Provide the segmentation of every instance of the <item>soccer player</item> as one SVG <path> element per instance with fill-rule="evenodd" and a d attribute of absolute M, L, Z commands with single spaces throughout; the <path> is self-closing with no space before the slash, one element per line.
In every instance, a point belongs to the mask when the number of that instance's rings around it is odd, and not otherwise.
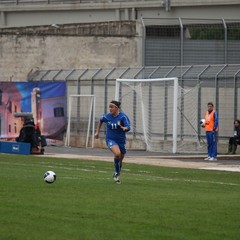
<path fill-rule="evenodd" d="M 99 134 L 102 124 L 105 123 L 107 131 L 106 132 L 106 144 L 110 150 L 111 150 L 114 155 L 114 169 L 115 169 L 113 177 L 115 182 L 119 184 L 121 183 L 120 178 L 120 174 L 122 166 L 122 162 L 126 152 L 125 143 L 126 145 L 126 134 L 130 129 L 130 121 L 128 117 L 125 113 L 121 112 L 120 105 L 121 107 L 121 103 L 117 101 L 113 100 L 112 100 L 109 105 L 109 113 L 105 114 L 102 115 L 99 122 L 96 130 L 95 137 L 97 139 L 99 138 Z"/>

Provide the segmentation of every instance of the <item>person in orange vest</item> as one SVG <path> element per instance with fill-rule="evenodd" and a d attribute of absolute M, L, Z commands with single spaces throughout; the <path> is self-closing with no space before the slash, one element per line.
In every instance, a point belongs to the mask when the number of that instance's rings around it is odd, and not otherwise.
<path fill-rule="evenodd" d="M 203 160 L 210 161 L 217 161 L 217 141 L 218 123 L 218 113 L 214 110 L 214 106 L 212 102 L 207 103 L 208 109 L 205 115 L 205 126 L 202 127 L 205 127 L 207 143 L 208 145 L 208 156 Z"/>

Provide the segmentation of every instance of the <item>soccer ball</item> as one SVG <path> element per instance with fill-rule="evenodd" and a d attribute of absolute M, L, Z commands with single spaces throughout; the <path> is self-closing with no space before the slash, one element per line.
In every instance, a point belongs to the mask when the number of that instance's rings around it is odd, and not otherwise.
<path fill-rule="evenodd" d="M 205 127 L 205 119 L 201 119 L 200 124 L 202 127 Z"/>
<path fill-rule="evenodd" d="M 56 174 L 52 171 L 48 171 L 44 174 L 44 178 L 43 176 L 45 182 L 48 183 L 53 183 L 56 179 Z"/>

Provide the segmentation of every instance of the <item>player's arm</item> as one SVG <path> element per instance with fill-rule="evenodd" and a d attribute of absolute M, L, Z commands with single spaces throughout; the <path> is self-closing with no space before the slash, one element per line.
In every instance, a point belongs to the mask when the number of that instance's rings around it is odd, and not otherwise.
<path fill-rule="evenodd" d="M 128 132 L 130 129 L 127 127 L 123 127 L 125 126 L 120 125 L 120 128 L 124 131 Z"/>
<path fill-rule="evenodd" d="M 120 125 L 119 125 L 122 130 L 126 132 L 130 131 L 131 127 L 130 126 L 130 122 L 127 116 L 124 116 L 121 120 L 121 121 Z"/>
<path fill-rule="evenodd" d="M 99 133 L 103 122 L 99 121 L 97 126 L 95 134 L 95 138 L 98 139 L 99 137 Z"/>

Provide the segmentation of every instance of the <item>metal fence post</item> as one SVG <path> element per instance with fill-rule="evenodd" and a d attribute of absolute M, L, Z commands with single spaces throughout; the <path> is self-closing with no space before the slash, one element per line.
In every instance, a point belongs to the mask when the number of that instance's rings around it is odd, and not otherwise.
<path fill-rule="evenodd" d="M 184 64 L 184 48 L 183 50 L 184 46 L 184 39 L 183 28 L 183 24 L 181 18 L 179 18 L 180 28 L 180 65 L 183 66 Z"/>
<path fill-rule="evenodd" d="M 224 19 L 222 19 L 224 28 L 224 63 L 227 64 L 228 62 L 227 55 L 228 51 L 226 50 L 228 50 L 227 47 L 228 46 L 227 41 L 228 41 L 227 36 L 227 27 L 226 23 Z"/>

